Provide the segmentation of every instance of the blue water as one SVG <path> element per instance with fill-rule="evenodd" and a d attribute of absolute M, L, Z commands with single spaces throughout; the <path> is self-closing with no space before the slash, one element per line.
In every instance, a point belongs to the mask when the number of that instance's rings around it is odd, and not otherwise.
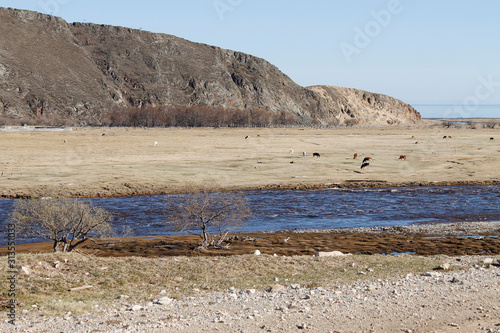
<path fill-rule="evenodd" d="M 302 191 L 298 190 L 288 191 L 284 190 L 250 191 L 244 192 L 249 201 L 253 216 L 239 231 L 261 231 L 295 229 L 330 229 L 334 228 L 408 225 L 418 223 L 439 223 L 469 221 L 500 221 L 500 185 L 485 186 L 413 187 L 391 188 L 331 189 Z M 94 204 L 103 207 L 114 214 L 114 225 L 119 232 L 125 225 L 132 228 L 134 236 L 149 236 L 169 234 L 164 227 L 165 213 L 165 197 L 160 195 L 90 199 Z M 2 199 L 0 203 L 0 223 L 4 231 L 14 200 Z M 0 246 L 5 245 L 7 236 L 3 233 L 4 237 L 0 238 Z M 25 243 L 39 241 L 35 239 L 26 239 Z"/>

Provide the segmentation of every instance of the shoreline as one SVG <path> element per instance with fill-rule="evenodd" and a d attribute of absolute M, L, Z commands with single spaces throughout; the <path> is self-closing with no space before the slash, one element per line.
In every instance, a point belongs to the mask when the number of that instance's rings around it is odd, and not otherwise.
<path fill-rule="evenodd" d="M 235 186 L 221 187 L 220 191 L 248 191 L 271 190 L 313 190 L 339 188 L 382 188 L 405 187 L 458 186 L 477 186 L 500 185 L 500 179 L 496 180 L 472 181 L 465 180 L 449 181 L 421 181 L 399 182 L 390 182 L 383 180 L 346 180 L 342 182 L 322 183 L 313 183 L 307 184 L 299 183 L 255 185 L 256 186 Z M 10 190 L 5 190 L 0 194 L 0 198 L 5 199 L 29 199 L 38 192 L 50 191 L 50 193 L 77 198 L 94 198 L 157 195 L 184 193 L 183 187 L 163 187 L 155 188 L 146 184 L 124 184 L 111 188 L 107 186 L 103 189 L 95 189 L 90 186 L 77 189 L 63 189 L 55 187 L 41 186 L 34 186 L 21 192 L 7 193 Z M 34 193 L 29 195 L 25 192 Z"/>
<path fill-rule="evenodd" d="M 120 238 L 108 238 L 96 241 L 98 243 L 86 242 L 76 252 L 87 252 L 94 255 L 115 257 L 130 256 L 158 257 L 197 256 L 225 256 L 250 254 L 257 250 L 263 253 L 289 256 L 300 255 L 312 255 L 320 251 L 341 251 L 345 253 L 379 254 L 395 252 L 400 253 L 414 253 L 420 255 L 434 255 L 439 254 L 454 255 L 465 254 L 484 255 L 500 253 L 500 221 L 457 222 L 424 224 L 417 224 L 405 226 L 385 226 L 324 229 L 281 230 L 253 232 L 233 232 L 229 236 L 231 246 L 227 249 L 209 249 L 202 251 L 196 250 L 196 245 L 199 241 L 199 235 L 179 235 L 139 236 Z M 18 253 L 53 253 L 51 241 L 46 242 L 17 244 L 16 249 Z M 0 247 L 0 257 L 7 254 L 7 246 Z M 107 242 L 99 244 L 103 240 Z M 282 241 L 287 238 L 291 240 Z"/>

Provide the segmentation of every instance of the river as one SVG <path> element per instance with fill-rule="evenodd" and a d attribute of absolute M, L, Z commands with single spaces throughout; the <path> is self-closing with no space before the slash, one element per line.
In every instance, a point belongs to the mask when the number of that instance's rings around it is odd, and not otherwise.
<path fill-rule="evenodd" d="M 406 225 L 421 223 L 470 222 L 477 221 L 500 221 L 500 184 L 487 186 L 452 186 L 343 189 L 246 191 L 245 194 L 249 201 L 253 216 L 239 232 L 296 229 L 327 229 L 353 227 L 364 227 Z M 114 214 L 113 224 L 119 232 L 124 226 L 129 226 L 133 232 L 132 236 L 151 236 L 168 234 L 164 228 L 165 212 L 165 198 L 161 194 L 151 196 L 134 196 L 90 199 L 94 204 L 103 207 Z M 14 200 L 9 199 L 1 199 L 0 204 L 0 221 L 4 231 Z M 0 246 L 5 246 L 7 239 L 6 232 L 0 240 Z M 26 239 L 18 242 L 23 243 L 39 241 L 39 239 Z"/>

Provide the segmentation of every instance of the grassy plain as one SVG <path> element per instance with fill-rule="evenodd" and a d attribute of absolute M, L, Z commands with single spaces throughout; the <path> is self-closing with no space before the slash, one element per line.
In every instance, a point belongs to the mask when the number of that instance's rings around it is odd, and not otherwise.
<path fill-rule="evenodd" d="M 121 128 L 76 128 L 71 131 L 0 131 L 2 154 L 0 161 L 0 195 L 6 197 L 31 195 L 34 191 L 47 187 L 78 196 L 116 195 L 172 192 L 181 190 L 187 182 L 217 181 L 224 188 L 252 188 L 275 187 L 352 186 L 369 184 L 400 185 L 467 182 L 476 183 L 500 182 L 500 129 L 463 129 L 423 126 L 419 128 L 340 128 L 336 129 L 288 128 L 192 128 L 143 129 Z M 362 159 L 367 156 L 372 157 L 369 167 L 361 169 Z M 406 160 L 399 160 L 399 155 L 407 155 Z M 320 153 L 321 158 L 313 157 L 314 152 Z M 353 153 L 358 153 L 358 159 L 353 159 Z"/>

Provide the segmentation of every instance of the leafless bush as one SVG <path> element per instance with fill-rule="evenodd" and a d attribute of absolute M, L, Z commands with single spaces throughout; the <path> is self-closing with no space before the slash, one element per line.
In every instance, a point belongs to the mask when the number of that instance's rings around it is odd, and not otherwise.
<path fill-rule="evenodd" d="M 81 200 L 66 198 L 41 197 L 36 199 L 20 200 L 15 202 L 13 211 L 10 217 L 11 222 L 16 225 L 16 229 L 20 236 L 34 236 L 40 238 L 53 240 L 54 244 L 53 247 L 54 251 L 59 251 L 62 244 L 62 252 L 70 252 L 75 248 L 93 236 L 100 237 L 111 235 L 111 227 L 109 223 L 111 219 L 111 214 L 100 208 L 94 206 L 89 202 L 85 202 Z"/>
<path fill-rule="evenodd" d="M 241 192 L 217 191 L 218 187 L 214 184 L 209 184 L 205 183 L 198 187 L 193 184 L 189 184 L 187 194 L 179 195 L 170 195 L 166 196 L 166 201 L 168 209 L 167 224 L 170 230 L 181 232 L 187 232 L 195 234 L 199 234 L 202 240 L 201 246 L 206 247 L 210 246 L 221 247 L 229 231 L 234 228 L 240 227 L 246 219 L 250 217 L 250 210 L 247 200 Z"/>
<path fill-rule="evenodd" d="M 494 129 L 497 125 L 497 123 L 493 121 L 488 121 L 490 122 L 485 122 L 482 124 L 484 129 L 485 128 Z"/>

